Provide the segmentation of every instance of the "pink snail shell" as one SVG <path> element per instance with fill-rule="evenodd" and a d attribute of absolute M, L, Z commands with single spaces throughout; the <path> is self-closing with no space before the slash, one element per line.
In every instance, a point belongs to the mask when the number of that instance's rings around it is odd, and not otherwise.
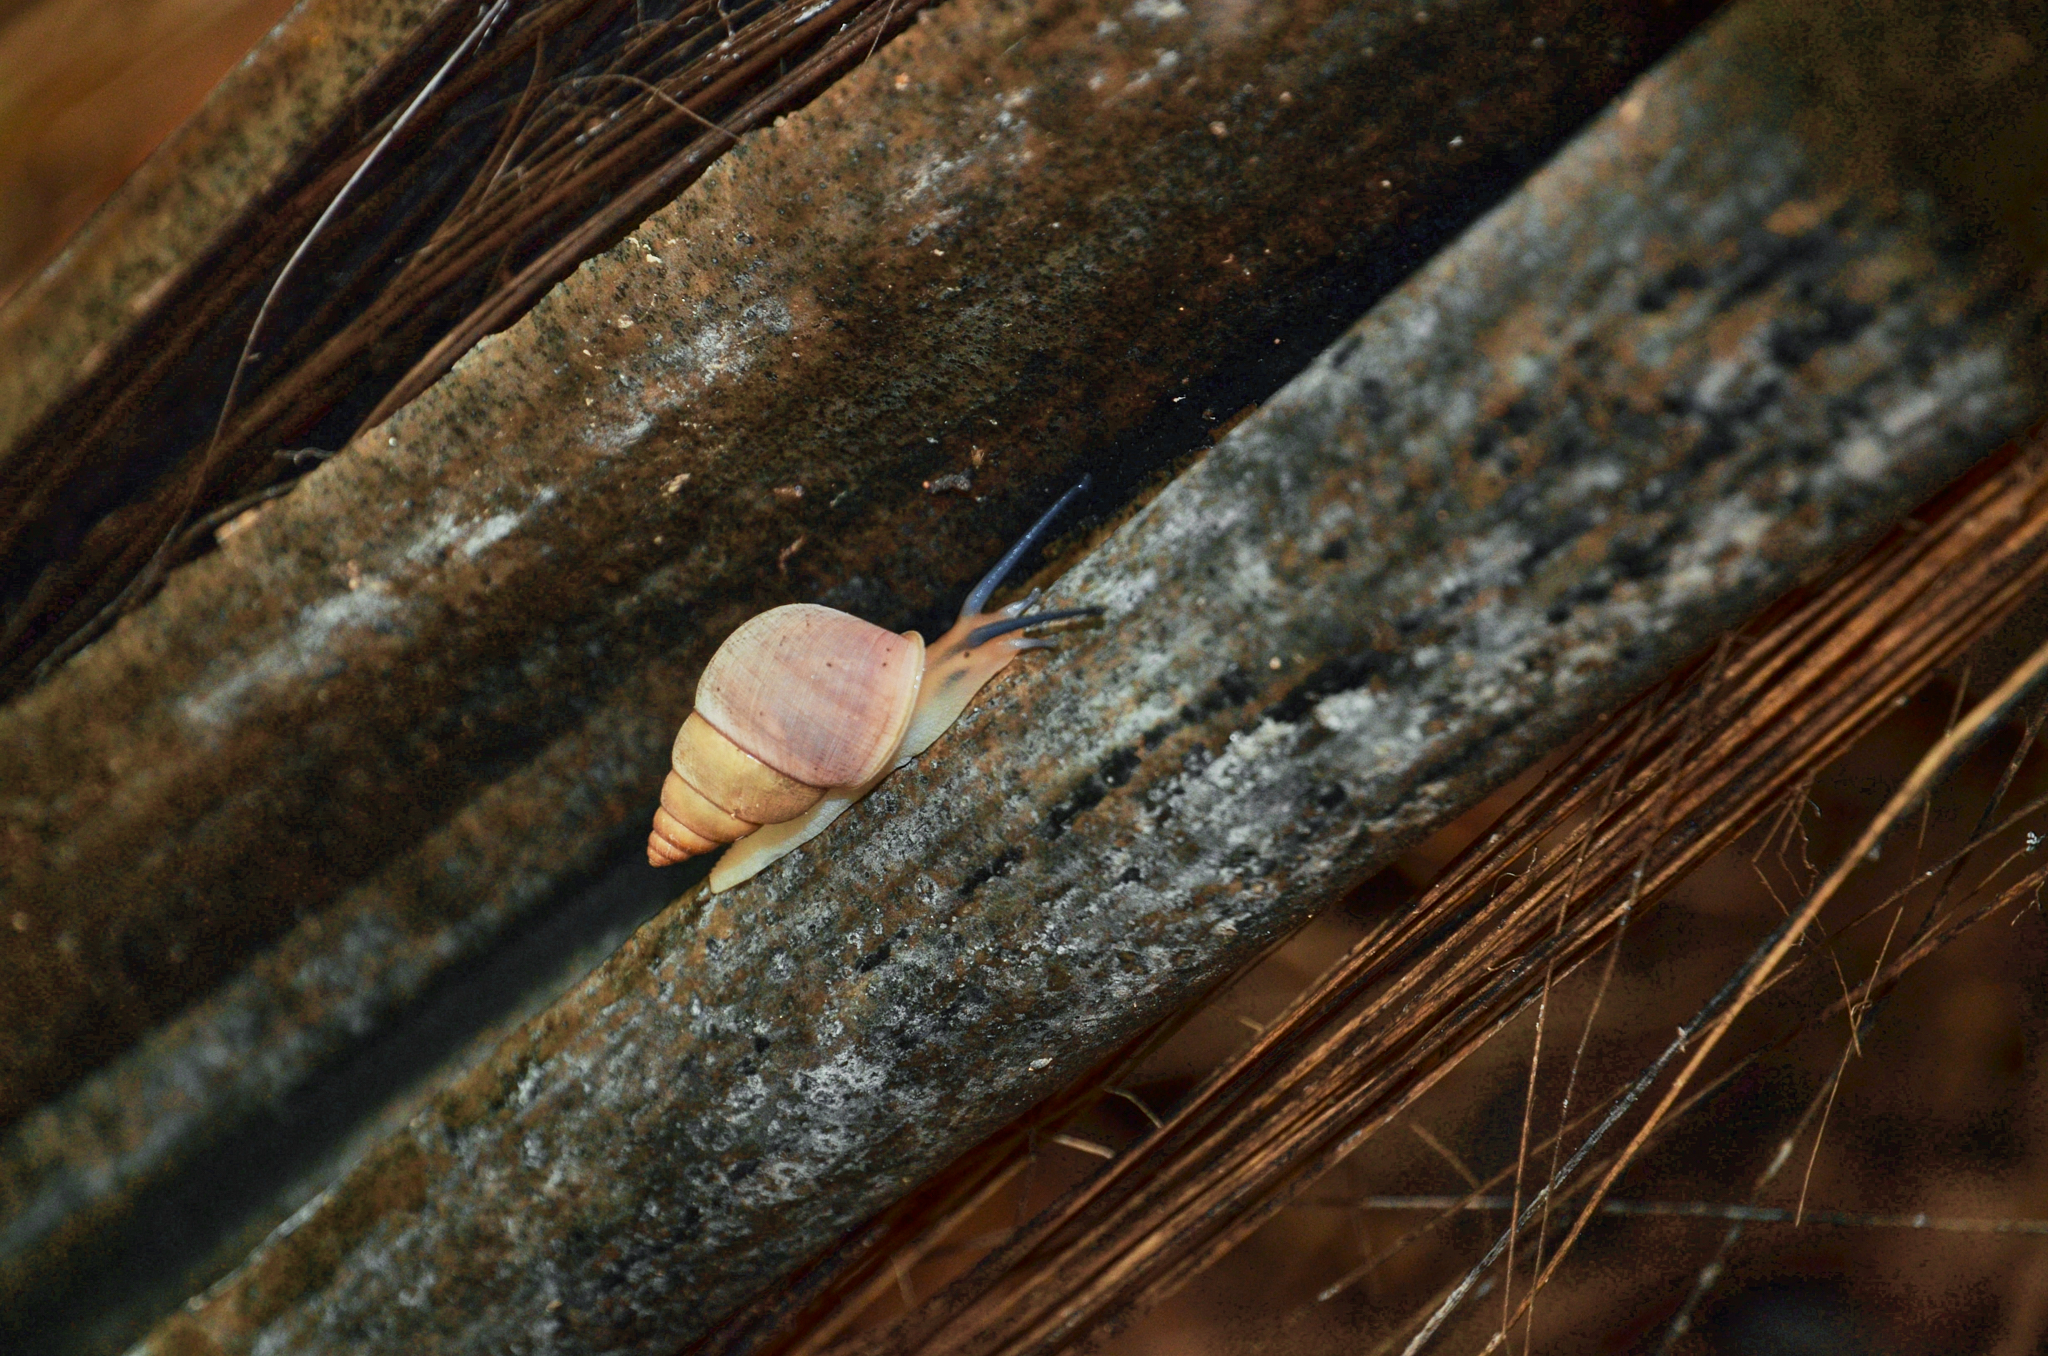
<path fill-rule="evenodd" d="M 700 676 L 693 710 L 678 732 L 648 842 L 648 860 L 660 867 L 734 843 L 709 878 L 714 893 L 739 884 L 820 832 L 894 769 L 929 747 L 959 716 L 975 694 L 1021 652 L 1053 644 L 1021 634 L 1032 625 L 1099 613 L 1098 607 L 1030 613 L 1038 594 L 994 612 L 982 611 L 994 589 L 1088 483 L 1086 478 L 1057 502 L 974 588 L 953 628 L 928 648 L 916 632 L 898 634 L 816 603 L 781 605 L 745 622 L 727 638 Z"/>

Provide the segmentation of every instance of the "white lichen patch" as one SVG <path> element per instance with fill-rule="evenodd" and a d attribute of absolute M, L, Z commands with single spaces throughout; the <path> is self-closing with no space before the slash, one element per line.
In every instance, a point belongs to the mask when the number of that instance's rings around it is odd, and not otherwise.
<path fill-rule="evenodd" d="M 696 403 L 707 388 L 738 379 L 754 367 L 762 343 L 792 334 L 797 325 L 789 302 L 778 296 L 763 296 L 748 304 L 736 317 L 708 320 L 689 329 L 679 325 L 675 336 L 650 360 L 654 375 L 638 384 L 638 411 L 627 426 L 646 421 L 631 437 L 613 436 L 607 445 L 611 451 L 621 451 L 645 436 L 656 413 Z"/>
<path fill-rule="evenodd" d="M 1247 730 L 1236 731 L 1230 735 L 1224 752 L 1205 769 L 1203 776 L 1216 785 L 1240 791 L 1249 789 L 1257 780 L 1259 767 L 1270 757 L 1286 749 L 1293 741 L 1290 727 L 1274 722 L 1263 722 Z"/>
<path fill-rule="evenodd" d="M 1620 461 L 1612 459 L 1600 459 L 1574 467 L 1561 481 L 1560 492 L 1565 499 L 1578 500 L 1607 496 L 1620 489 L 1627 481 L 1627 469 Z"/>
<path fill-rule="evenodd" d="M 1923 390 L 1911 395 L 1885 412 L 1880 419 L 1880 426 L 1887 437 L 1899 438 L 1938 412 L 1942 403 L 1941 395 L 1933 391 Z"/>
<path fill-rule="evenodd" d="M 655 426 L 656 416 L 644 409 L 621 421 L 594 419 L 585 429 L 584 442 L 602 456 L 615 456 L 628 454 L 638 449 Z"/>
<path fill-rule="evenodd" d="M 556 500 L 558 491 L 543 486 L 522 509 L 504 509 L 482 515 L 436 514 L 410 537 L 387 549 L 385 560 L 371 562 L 379 568 L 366 574 L 354 560 L 346 565 L 347 590 L 306 605 L 283 637 L 248 661 L 222 661 L 176 708 L 185 723 L 209 729 L 221 729 L 235 718 L 254 695 L 265 688 L 298 682 L 321 670 L 343 665 L 342 652 L 365 631 L 388 631 L 397 626 L 406 608 L 395 590 L 401 582 L 427 572 L 454 554 L 471 561 L 515 532 L 532 510 Z"/>
<path fill-rule="evenodd" d="M 1333 733 L 1354 734 L 1362 732 L 1380 723 L 1383 718 L 1384 698 L 1367 686 L 1335 694 L 1318 701 L 1312 711 L 1312 718 L 1319 726 Z"/>
<path fill-rule="evenodd" d="M 1061 593 L 1091 604 L 1101 606 L 1113 617 L 1137 612 L 1158 590 L 1160 579 L 1158 570 L 1148 567 L 1127 573 L 1112 570 L 1098 571 L 1074 570 L 1062 582 Z"/>
<path fill-rule="evenodd" d="M 971 154 L 951 158 L 935 155 L 927 157 L 911 168 L 908 182 L 898 195 L 901 202 L 907 205 L 915 204 L 921 199 L 938 194 L 958 172 L 975 163 L 977 157 Z"/>
<path fill-rule="evenodd" d="M 1754 553 L 1778 518 L 1755 504 L 1745 495 L 1738 494 L 1718 501 L 1696 519 L 1696 530 L 1673 551 L 1670 564 L 1661 581 L 1660 600 L 1666 607 L 1704 599 L 1736 581 L 1731 575 L 1755 568 Z"/>
<path fill-rule="evenodd" d="M 1835 464 L 1844 477 L 1854 482 L 1869 484 L 1881 484 L 1890 469 L 1890 460 L 1877 440 L 1866 434 L 1860 434 L 1841 443 L 1835 450 Z"/>
<path fill-rule="evenodd" d="M 399 560 L 409 565 L 431 565 L 456 554 L 471 560 L 516 530 L 532 510 L 554 501 L 559 493 L 551 487 L 544 487 L 535 493 L 525 508 L 514 510 L 507 509 L 479 516 L 442 512 L 409 540 L 398 546 L 395 553 Z M 401 574 L 400 568 L 385 571 L 388 578 Z"/>
<path fill-rule="evenodd" d="M 331 662 L 335 641 L 348 633 L 387 626 L 402 612 L 401 604 L 385 592 L 382 580 L 370 580 L 354 591 L 340 593 L 304 608 L 288 633 L 249 662 L 227 666 L 227 672 L 195 685 L 195 691 L 178 704 L 179 715 L 189 724 L 217 729 L 230 723 L 253 694 L 262 687 L 301 680 Z"/>
<path fill-rule="evenodd" d="M 469 526 L 452 513 L 440 513 L 410 540 L 399 547 L 398 556 L 413 563 L 440 559 L 463 538 Z"/>

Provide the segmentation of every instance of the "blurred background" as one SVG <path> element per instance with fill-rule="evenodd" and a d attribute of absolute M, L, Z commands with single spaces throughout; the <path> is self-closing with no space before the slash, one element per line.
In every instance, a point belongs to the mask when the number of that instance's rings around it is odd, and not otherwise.
<path fill-rule="evenodd" d="M 168 133 L 192 113 L 212 86 L 291 8 L 291 0 L 0 0 L 0 304 L 60 251 L 67 239 Z"/>

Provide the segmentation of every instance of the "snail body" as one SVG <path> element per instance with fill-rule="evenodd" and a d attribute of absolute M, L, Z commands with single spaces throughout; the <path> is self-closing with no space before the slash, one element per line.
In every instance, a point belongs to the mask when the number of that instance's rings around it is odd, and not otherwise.
<path fill-rule="evenodd" d="M 660 867 L 732 844 L 709 878 L 713 893 L 734 887 L 815 836 L 895 769 L 928 748 L 956 720 L 976 693 L 1021 652 L 1053 644 L 1022 633 L 1037 624 L 1100 613 L 1094 607 L 1031 613 L 1038 594 L 993 612 L 983 610 L 996 588 L 1087 483 L 1085 477 L 1043 516 L 971 592 L 953 628 L 928 647 L 916 631 L 897 634 L 840 611 L 815 604 L 786 604 L 753 617 L 726 639 L 700 676 L 693 709 L 677 733 L 648 843 L 649 863 Z"/>

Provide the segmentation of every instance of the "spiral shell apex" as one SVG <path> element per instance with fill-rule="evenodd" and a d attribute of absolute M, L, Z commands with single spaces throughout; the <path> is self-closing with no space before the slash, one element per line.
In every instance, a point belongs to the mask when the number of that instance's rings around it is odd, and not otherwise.
<path fill-rule="evenodd" d="M 744 837 L 763 824 L 783 822 L 805 812 L 831 788 L 859 785 L 885 770 L 900 744 L 918 694 L 924 647 L 915 633 L 901 636 L 825 606 L 794 604 L 773 609 L 746 622 L 728 638 L 700 677 L 694 710 L 677 735 L 649 847 L 651 861 L 678 860 Z"/>

